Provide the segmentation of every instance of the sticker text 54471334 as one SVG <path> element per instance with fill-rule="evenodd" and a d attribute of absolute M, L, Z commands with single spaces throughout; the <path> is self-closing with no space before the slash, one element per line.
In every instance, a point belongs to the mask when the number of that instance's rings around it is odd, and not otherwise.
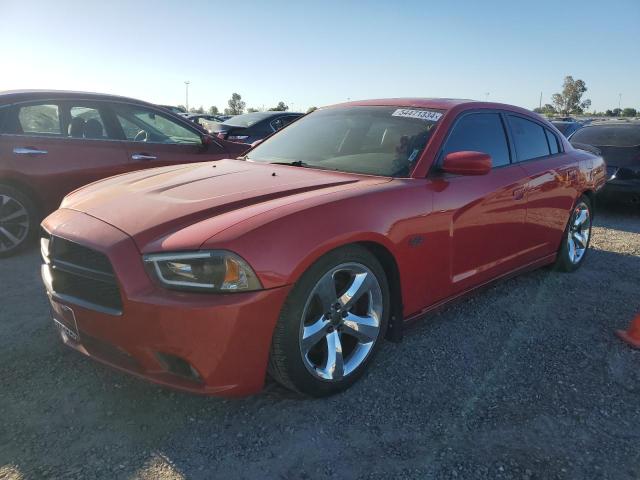
<path fill-rule="evenodd" d="M 428 121 L 436 122 L 441 118 L 443 114 L 437 111 L 425 110 L 409 109 L 399 108 L 393 112 L 392 116 L 414 118 L 423 120 Z"/>

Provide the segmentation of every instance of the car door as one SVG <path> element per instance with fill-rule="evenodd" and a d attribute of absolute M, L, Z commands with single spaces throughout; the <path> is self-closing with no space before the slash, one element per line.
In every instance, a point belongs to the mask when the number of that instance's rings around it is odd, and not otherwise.
<path fill-rule="evenodd" d="M 66 194 L 79 187 L 97 180 L 126 171 L 128 163 L 125 149 L 120 142 L 115 141 L 109 128 L 104 109 L 97 103 L 78 101 L 38 101 L 14 105 L 9 112 L 8 127 L 2 136 L 0 148 L 15 175 L 19 175 L 40 196 L 39 200 L 45 212 L 55 209 Z"/>
<path fill-rule="evenodd" d="M 529 260 L 534 260 L 557 252 L 569 215 L 577 194 L 576 185 L 578 181 L 579 168 L 562 149 L 562 145 L 555 133 L 540 123 L 531 118 L 516 114 L 510 114 L 506 116 L 515 148 L 516 160 L 525 171 L 528 177 L 527 184 L 527 212 L 525 226 L 527 240 L 531 245 L 528 255 Z"/>
<path fill-rule="evenodd" d="M 213 141 L 207 145 L 203 143 L 204 134 L 195 127 L 191 127 L 186 121 L 181 121 L 149 107 L 132 104 L 114 103 L 112 106 L 117 123 L 120 129 L 131 165 L 131 169 L 138 169 L 202 161 L 217 160 L 226 156 L 225 149 L 217 142 Z"/>
<path fill-rule="evenodd" d="M 523 228 L 526 216 L 526 174 L 522 168 L 511 161 L 512 154 L 506 131 L 503 115 L 499 111 L 482 111 L 467 112 L 457 119 L 443 143 L 435 168 L 431 175 L 434 192 L 434 211 L 446 225 L 448 232 L 448 271 L 439 279 L 434 279 L 433 301 L 441 300 L 452 293 L 459 293 L 512 270 L 521 264 L 527 249 Z M 486 175 L 464 176 L 444 173 L 437 168 L 447 154 L 459 151 L 476 151 L 489 154 L 492 158 L 492 170 Z"/>

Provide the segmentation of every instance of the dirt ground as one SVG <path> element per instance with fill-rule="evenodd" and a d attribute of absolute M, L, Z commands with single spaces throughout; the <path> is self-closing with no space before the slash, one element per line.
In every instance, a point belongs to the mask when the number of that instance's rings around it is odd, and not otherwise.
<path fill-rule="evenodd" d="M 615 478 L 640 478 L 640 353 L 622 344 L 612 332 L 625 327 L 640 309 L 640 211 L 609 207 L 598 212 L 592 245 L 584 267 L 572 275 L 543 269 L 498 284 L 428 318 L 411 329 L 401 344 L 386 343 L 366 376 L 346 393 L 322 400 L 298 399 L 272 383 L 260 395 L 238 400 L 198 397 L 162 389 L 97 364 L 62 346 L 51 323 L 45 294 L 39 278 L 39 253 L 35 250 L 0 262 L 0 479 L 81 478 L 95 479 L 314 478 L 520 478 Z"/>

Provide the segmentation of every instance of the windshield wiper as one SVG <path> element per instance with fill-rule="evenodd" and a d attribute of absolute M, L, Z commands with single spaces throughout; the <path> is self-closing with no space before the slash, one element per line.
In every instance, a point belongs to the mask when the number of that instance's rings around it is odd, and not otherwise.
<path fill-rule="evenodd" d="M 276 162 L 269 162 L 270 164 L 283 165 L 287 165 L 299 167 L 310 167 L 310 165 L 302 161 L 296 161 L 286 162 L 278 161 Z"/>

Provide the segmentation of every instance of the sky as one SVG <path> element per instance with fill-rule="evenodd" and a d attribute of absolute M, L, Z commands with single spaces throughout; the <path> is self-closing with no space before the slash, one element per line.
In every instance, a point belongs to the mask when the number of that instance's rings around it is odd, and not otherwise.
<path fill-rule="evenodd" d="M 618 106 L 620 93 L 622 107 L 640 108 L 640 0 L 584 0 L 579 2 L 495 0 L 477 1 L 396 0 L 386 1 L 251 1 L 43 0 L 0 0 L 0 90 L 31 88 L 76 90 L 119 94 L 156 103 L 176 105 L 185 103 L 185 81 L 189 80 L 189 107 L 217 105 L 222 111 L 233 92 L 239 92 L 250 108 L 270 108 L 282 100 L 294 111 L 351 100 L 392 97 L 451 97 L 498 101 L 531 108 L 550 102 L 552 93 L 559 92 L 566 74 L 585 80 L 593 108 L 599 111 Z"/>

